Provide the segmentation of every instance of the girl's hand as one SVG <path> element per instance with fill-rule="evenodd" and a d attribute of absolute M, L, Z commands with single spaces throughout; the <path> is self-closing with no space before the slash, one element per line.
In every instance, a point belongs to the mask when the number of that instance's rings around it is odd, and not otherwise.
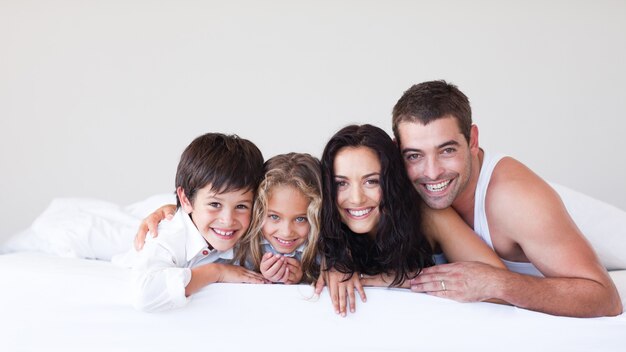
<path fill-rule="evenodd" d="M 245 283 L 262 284 L 267 283 L 267 280 L 260 274 L 237 265 L 225 264 L 213 264 L 218 266 L 219 274 L 217 282 L 228 283 Z"/>
<path fill-rule="evenodd" d="M 289 265 L 288 265 L 285 257 L 279 254 L 273 254 L 270 252 L 268 252 L 263 255 L 260 265 L 260 270 L 263 277 L 268 280 L 272 282 L 286 282 L 288 279 L 290 274 L 289 271 Z"/>
<path fill-rule="evenodd" d="M 286 257 L 285 259 L 288 267 L 289 275 L 288 279 L 283 283 L 288 284 L 297 284 L 301 282 L 303 276 L 303 272 L 301 263 L 295 258 Z"/>
<path fill-rule="evenodd" d="M 353 313 L 355 312 L 356 299 L 354 291 L 357 290 L 363 303 L 367 301 L 366 296 L 362 285 L 360 281 L 359 274 L 355 272 L 350 279 L 344 281 L 349 275 L 338 272 L 334 269 L 327 271 L 324 278 L 328 286 L 332 302 L 335 312 L 343 317 L 346 317 L 346 307 L 349 306 L 350 312 Z M 321 292 L 319 278 L 318 280 L 317 287 Z M 321 280 L 322 275 L 320 275 Z"/>
<path fill-rule="evenodd" d="M 153 237 L 157 237 L 158 233 L 157 232 L 158 225 L 162 220 L 166 219 L 171 220 L 175 214 L 176 210 L 176 205 L 169 204 L 161 207 L 146 217 L 141 223 L 135 237 L 134 242 L 134 246 L 137 251 L 141 250 L 143 248 L 148 231 L 151 233 Z"/>

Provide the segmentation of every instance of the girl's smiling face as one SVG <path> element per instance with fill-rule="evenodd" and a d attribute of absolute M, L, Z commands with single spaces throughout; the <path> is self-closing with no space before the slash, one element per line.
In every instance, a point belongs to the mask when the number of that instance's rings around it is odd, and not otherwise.
<path fill-rule="evenodd" d="M 292 186 L 280 185 L 272 188 L 268 199 L 267 210 L 267 215 L 261 230 L 265 239 L 270 242 L 274 249 L 283 254 L 290 253 L 294 251 L 307 240 L 310 230 L 310 225 L 307 216 L 307 211 L 309 204 L 309 200 L 297 189 Z"/>

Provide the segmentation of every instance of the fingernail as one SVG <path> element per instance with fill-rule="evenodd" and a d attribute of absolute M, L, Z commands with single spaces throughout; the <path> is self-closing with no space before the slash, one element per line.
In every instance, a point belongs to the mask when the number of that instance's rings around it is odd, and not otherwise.
<path fill-rule="evenodd" d="M 350 313 L 354 313 L 355 311 L 355 309 L 353 308 L 349 310 L 352 312 Z"/>

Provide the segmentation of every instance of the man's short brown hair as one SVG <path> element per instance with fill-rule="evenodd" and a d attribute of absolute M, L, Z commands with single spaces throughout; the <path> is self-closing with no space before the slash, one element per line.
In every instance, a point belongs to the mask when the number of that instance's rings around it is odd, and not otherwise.
<path fill-rule="evenodd" d="M 471 108 L 467 96 L 463 93 L 454 85 L 442 80 L 430 81 L 414 85 L 405 92 L 393 108 L 392 117 L 392 126 L 394 135 L 397 141 L 400 142 L 398 129 L 398 125 L 403 121 L 418 122 L 425 125 L 437 119 L 452 116 L 457 120 L 461 132 L 469 143 L 471 126 L 472 126 Z"/>

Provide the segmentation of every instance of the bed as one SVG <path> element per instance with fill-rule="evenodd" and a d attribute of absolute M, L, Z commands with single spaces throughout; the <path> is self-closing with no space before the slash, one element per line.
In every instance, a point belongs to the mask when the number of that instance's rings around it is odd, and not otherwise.
<path fill-rule="evenodd" d="M 144 313 L 132 309 L 129 291 L 129 269 L 112 264 L 109 260 L 113 254 L 128 248 L 139 220 L 158 205 L 172 200 L 172 195 L 159 195 L 125 207 L 97 200 L 77 199 L 56 199 L 30 228 L 14 236 L 2 246 L 0 258 L 0 326 L 2 351 L 175 351 L 197 349 L 238 351 L 295 349 L 301 351 L 410 351 L 421 350 L 454 351 L 476 350 L 485 351 L 626 351 L 626 316 L 583 319 L 552 316 L 513 307 L 486 303 L 461 303 L 397 289 L 367 288 L 368 303 L 357 303 L 357 312 L 342 318 L 334 314 L 326 290 L 319 299 L 312 298 L 312 288 L 306 285 L 272 285 L 212 284 L 193 296 L 184 308 L 164 313 Z M 558 186 L 556 187 L 566 204 L 598 253 L 620 290 L 623 302 L 626 292 L 626 212 Z"/>

